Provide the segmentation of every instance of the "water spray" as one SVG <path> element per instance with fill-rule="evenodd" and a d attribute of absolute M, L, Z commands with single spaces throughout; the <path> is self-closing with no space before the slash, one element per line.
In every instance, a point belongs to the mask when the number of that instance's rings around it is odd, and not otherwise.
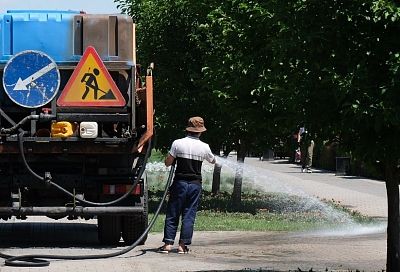
<path fill-rule="evenodd" d="M 267 169 L 236 162 L 232 160 L 223 158 L 218 158 L 218 162 L 233 171 L 235 171 L 240 167 L 243 171 L 243 185 L 246 185 L 245 180 L 251 182 L 255 189 L 266 192 L 282 193 L 288 196 L 297 196 L 299 201 L 296 201 L 296 206 L 289 206 L 285 207 L 285 211 L 316 211 L 321 214 L 321 216 L 335 223 L 335 227 L 327 229 L 321 229 L 313 231 L 312 235 L 334 236 L 357 235 L 370 234 L 375 233 L 384 232 L 386 227 L 386 222 L 380 222 L 366 225 L 356 222 L 351 215 L 344 211 L 336 209 L 333 205 L 329 204 L 318 198 L 310 195 L 300 188 L 294 185 L 290 185 L 286 182 L 283 174 L 278 174 Z M 295 177 L 290 176 L 291 179 L 298 179 L 300 183 L 304 180 Z M 289 201 L 284 202 L 289 204 Z"/>

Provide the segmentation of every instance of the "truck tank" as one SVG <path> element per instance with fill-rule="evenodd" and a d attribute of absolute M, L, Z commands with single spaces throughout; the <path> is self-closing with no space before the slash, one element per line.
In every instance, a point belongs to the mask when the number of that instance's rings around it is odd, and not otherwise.
<path fill-rule="evenodd" d="M 139 177 L 145 168 L 146 152 L 150 150 L 153 131 L 153 96 L 151 68 L 147 69 L 147 75 L 142 77 L 135 56 L 135 26 L 128 15 L 95 15 L 69 11 L 40 11 L 18 10 L 0 14 L 0 76 L 2 80 L 0 87 L 0 217 L 4 221 L 14 217 L 22 220 L 30 216 L 44 215 L 56 219 L 98 218 L 98 239 L 105 244 L 116 244 L 122 238 L 127 244 L 135 241 L 147 226 L 147 186 L 145 175 Z M 121 201 L 111 203 L 124 195 Z M 97 203 L 112 202 L 104 206 Z"/>

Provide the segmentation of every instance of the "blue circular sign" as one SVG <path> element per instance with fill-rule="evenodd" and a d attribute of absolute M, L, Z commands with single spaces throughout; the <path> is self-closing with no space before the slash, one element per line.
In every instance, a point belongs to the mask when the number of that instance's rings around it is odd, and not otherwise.
<path fill-rule="evenodd" d="M 59 89 L 60 81 L 60 76 L 58 68 L 56 64 L 49 56 L 42 52 L 38 51 L 29 50 L 27 51 L 22 51 L 11 58 L 7 63 L 4 69 L 3 78 L 3 86 L 6 93 L 13 102 L 23 107 L 30 108 L 38 108 L 50 102 L 56 95 Z"/>

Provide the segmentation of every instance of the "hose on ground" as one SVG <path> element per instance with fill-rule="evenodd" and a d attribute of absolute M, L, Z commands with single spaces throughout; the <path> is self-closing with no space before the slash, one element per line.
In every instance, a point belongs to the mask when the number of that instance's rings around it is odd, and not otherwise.
<path fill-rule="evenodd" d="M 101 259 L 114 257 L 122 255 L 134 249 L 142 240 L 149 232 L 153 226 L 161 210 L 162 206 L 165 201 L 167 194 L 169 188 L 171 183 L 175 166 L 172 164 L 169 174 L 165 187 L 164 192 L 159 205 L 153 217 L 147 227 L 143 233 L 134 243 L 122 250 L 110 253 L 103 254 L 83 255 L 57 255 L 39 254 L 35 254 L 16 256 L 8 255 L 0 252 L 0 257 L 5 259 L 5 265 L 9 266 L 20 267 L 42 267 L 47 266 L 51 263 L 47 259 L 74 260 Z"/>

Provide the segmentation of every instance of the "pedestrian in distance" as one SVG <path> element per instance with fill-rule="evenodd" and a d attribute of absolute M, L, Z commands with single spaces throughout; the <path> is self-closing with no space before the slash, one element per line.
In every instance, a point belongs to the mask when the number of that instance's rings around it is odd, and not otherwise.
<path fill-rule="evenodd" d="M 314 142 L 311 138 L 307 130 L 306 131 L 304 127 L 301 127 L 299 131 L 300 148 L 301 152 L 301 158 L 302 172 L 312 173 L 311 169 L 313 156 Z"/>
<path fill-rule="evenodd" d="M 176 163 L 174 180 L 169 190 L 169 197 L 164 228 L 164 237 L 163 239 L 164 245 L 159 248 L 158 252 L 163 253 L 167 253 L 171 252 L 175 239 L 180 219 L 181 219 L 181 225 L 178 249 L 178 253 L 189 253 L 188 245 L 192 244 L 192 239 L 195 219 L 202 191 L 202 179 L 201 172 L 202 162 L 205 160 L 213 164 L 217 161 L 211 150 L 209 145 L 200 140 L 201 134 L 206 131 L 202 117 L 191 117 L 188 121 L 188 125 L 186 128 L 187 136 L 183 138 L 175 140 L 172 144 L 171 148 L 165 162 L 166 167 Z"/>

